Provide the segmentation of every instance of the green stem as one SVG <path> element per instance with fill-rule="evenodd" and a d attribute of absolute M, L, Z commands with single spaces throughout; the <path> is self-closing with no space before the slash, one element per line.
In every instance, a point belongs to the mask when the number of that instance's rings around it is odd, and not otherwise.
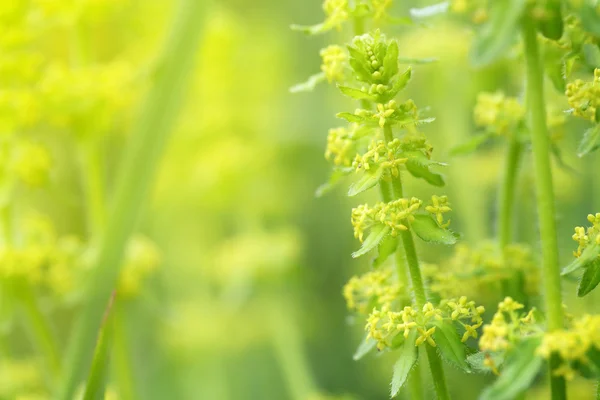
<path fill-rule="evenodd" d="M 290 397 L 294 400 L 305 400 L 311 396 L 316 394 L 316 387 L 304 352 L 302 348 L 301 338 L 297 324 L 294 322 L 298 319 L 290 317 L 290 306 L 285 306 L 285 304 L 274 305 L 274 309 L 271 311 L 270 320 L 274 349 L 288 387 L 290 393 Z"/>
<path fill-rule="evenodd" d="M 427 300 L 426 294 L 413 236 L 410 225 L 407 221 L 408 230 L 401 231 L 400 235 L 403 245 L 410 277 L 415 298 L 415 303 L 418 308 L 422 309 Z M 434 347 L 427 345 L 427 354 L 437 396 L 439 400 L 451 399 L 446 385 L 444 373 L 441 361 Z M 392 183 L 394 195 L 397 199 L 404 197 L 401 176 L 394 178 Z M 384 125 L 384 136 L 387 142 L 393 140 L 393 133 L 390 126 Z"/>
<path fill-rule="evenodd" d="M 27 282 L 19 286 L 17 295 L 23 308 L 24 313 L 28 330 L 39 351 L 45 355 L 45 359 L 51 378 L 51 382 L 55 382 L 60 373 L 61 367 L 61 361 L 58 343 L 56 336 L 47 318 L 41 311 L 31 288 Z"/>
<path fill-rule="evenodd" d="M 108 378 L 111 339 L 114 323 L 111 313 L 115 297 L 115 291 L 113 294 L 106 308 L 101 328 L 98 335 L 96 347 L 88 379 L 86 383 L 83 400 L 104 400 Z"/>
<path fill-rule="evenodd" d="M 523 22 L 522 34 L 524 39 L 526 68 L 526 93 L 528 114 L 531 133 L 534 167 L 537 208 L 542 249 L 542 265 L 543 271 L 546 312 L 548 317 L 548 330 L 553 331 L 563 328 L 563 320 L 562 299 L 558 250 L 555 205 L 550 158 L 550 141 L 546 123 L 546 116 L 543 81 L 544 75 L 543 67 L 540 60 L 535 23 L 527 16 Z M 564 379 L 550 375 L 552 392 L 552 399 L 562 399 L 566 398 Z"/>
<path fill-rule="evenodd" d="M 514 225 L 514 210 L 515 190 L 520 160 L 522 153 L 522 145 L 518 139 L 513 135 L 508 144 L 505 162 L 505 168 L 504 175 L 500 191 L 499 212 L 498 217 L 499 221 L 498 232 L 498 239 L 500 248 L 503 249 L 513 241 Z"/>
<path fill-rule="evenodd" d="M 114 320 L 112 329 L 113 333 L 113 352 L 112 357 L 117 383 L 119 394 L 119 398 L 125 400 L 133 400 L 138 398 L 135 391 L 134 380 L 132 374 L 133 368 L 130 361 L 130 354 L 126 331 L 126 321 L 122 304 L 118 304 L 115 310 Z"/>
<path fill-rule="evenodd" d="M 87 200 L 87 205 L 89 232 L 94 239 L 97 239 L 97 235 L 101 234 L 106 218 L 104 174 L 103 169 L 102 154 L 100 150 L 101 146 L 97 146 L 95 141 L 87 141 L 83 146 L 83 181 L 86 186 L 85 189 Z"/>
<path fill-rule="evenodd" d="M 58 399 L 71 400 L 83 374 L 87 371 L 93 354 L 96 336 L 100 328 L 103 311 L 117 282 L 125 245 L 130 235 L 135 228 L 143 204 L 147 203 L 147 197 L 156 173 L 157 167 L 168 137 L 174 125 L 186 89 L 189 85 L 188 78 L 192 69 L 202 26 L 200 14 L 206 2 L 194 0 L 181 0 L 178 12 L 157 67 L 153 84 L 142 107 L 127 146 L 120 169 L 116 186 L 112 211 L 106 227 L 103 231 L 99 254 L 95 267 L 90 273 L 85 299 L 71 339 L 65 373 Z"/>
<path fill-rule="evenodd" d="M 431 372 L 432 374 L 435 391 L 439 400 L 450 400 L 450 395 L 446 383 L 444 373 L 440 359 L 435 348 L 429 345 L 425 345 L 426 349 Z"/>

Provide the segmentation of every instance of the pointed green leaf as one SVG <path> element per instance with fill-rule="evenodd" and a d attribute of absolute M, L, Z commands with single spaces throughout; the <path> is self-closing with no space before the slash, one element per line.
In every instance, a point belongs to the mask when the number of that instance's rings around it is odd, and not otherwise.
<path fill-rule="evenodd" d="M 450 155 L 454 156 L 465 155 L 470 154 L 474 152 L 481 146 L 493 137 L 493 134 L 489 132 L 485 132 L 485 133 L 470 137 L 466 142 L 455 147 L 450 151 Z"/>
<path fill-rule="evenodd" d="M 429 18 L 438 15 L 446 13 L 449 8 L 449 1 L 443 2 L 424 7 L 420 8 L 411 8 L 409 11 L 410 16 L 414 19 L 418 19 Z"/>
<path fill-rule="evenodd" d="M 485 365 L 485 359 L 492 359 L 496 367 L 499 367 L 503 364 L 504 360 L 503 352 L 477 352 L 468 356 L 467 357 L 467 363 L 469 364 L 473 371 L 484 373 L 488 373 L 492 372 L 491 368 Z"/>
<path fill-rule="evenodd" d="M 395 397 L 407 381 L 410 373 L 412 369 L 418 360 L 418 349 L 415 345 L 415 341 L 417 333 L 417 330 L 412 330 L 408 338 L 403 343 L 399 352 L 399 357 L 393 368 L 393 375 L 391 383 L 391 398 Z"/>
<path fill-rule="evenodd" d="M 319 198 L 333 189 L 337 185 L 340 183 L 343 177 L 347 176 L 350 171 L 354 170 L 350 168 L 344 169 L 346 168 L 337 168 L 334 169 L 327 182 L 319 186 L 315 192 L 315 197 Z"/>
<path fill-rule="evenodd" d="M 290 30 L 302 32 L 308 35 L 317 35 L 325 32 L 329 30 L 330 28 L 324 23 L 318 23 L 320 24 L 310 25 L 298 25 L 294 24 L 290 26 Z"/>
<path fill-rule="evenodd" d="M 417 214 L 411 224 L 411 228 L 417 236 L 425 242 L 448 245 L 454 245 L 457 241 L 456 235 L 452 231 L 440 227 L 436 221 L 429 215 Z"/>
<path fill-rule="evenodd" d="M 489 22 L 482 27 L 475 40 L 471 53 L 471 61 L 476 66 L 484 66 L 492 63 L 501 57 L 505 55 L 510 46 L 515 42 L 519 29 L 520 20 L 525 8 L 526 0 L 507 0 L 492 2 Z"/>
<path fill-rule="evenodd" d="M 585 29 L 597 37 L 600 37 L 600 16 L 595 5 L 590 2 L 585 2 L 580 6 L 580 15 L 582 23 Z"/>
<path fill-rule="evenodd" d="M 582 157 L 594 151 L 600 147 L 600 124 L 596 124 L 595 126 L 591 128 L 586 131 L 582 140 L 578 148 L 578 156 Z"/>
<path fill-rule="evenodd" d="M 443 358 L 448 362 L 458 367 L 466 372 L 471 372 L 471 368 L 467 362 L 466 357 L 465 344 L 461 342 L 461 340 L 455 328 L 452 324 L 442 321 L 436 321 L 433 325 L 437 328 L 433 334 L 434 340 Z"/>
<path fill-rule="evenodd" d="M 395 96 L 398 92 L 405 88 L 409 81 L 410 81 L 412 74 L 412 68 L 408 67 L 405 72 L 402 73 L 397 79 L 394 83 L 391 90 L 390 91 L 389 97 L 391 98 Z"/>
<path fill-rule="evenodd" d="M 317 84 L 322 83 L 325 79 L 325 73 L 321 72 L 313 75 L 308 78 L 305 82 L 297 84 L 293 86 L 289 89 L 290 93 L 307 92 L 313 91 Z"/>
<path fill-rule="evenodd" d="M 399 59 L 398 60 L 400 64 L 428 64 L 433 63 L 439 61 L 439 59 L 434 57 L 424 58 L 417 58 L 403 57 L 399 57 Z"/>
<path fill-rule="evenodd" d="M 377 168 L 377 170 L 373 172 L 369 171 L 365 172 L 359 181 L 356 182 L 351 185 L 348 192 L 348 196 L 352 197 L 369 189 L 377 185 L 382 176 L 383 170 L 382 168 Z"/>
<path fill-rule="evenodd" d="M 540 19 L 539 26 L 540 32 L 547 38 L 553 40 L 559 40 L 562 36 L 564 28 L 561 7 L 561 0 L 546 0 L 543 7 L 544 18 Z"/>
<path fill-rule="evenodd" d="M 386 54 L 383 63 L 384 71 L 383 76 L 383 80 L 386 82 L 398 73 L 398 59 L 399 53 L 398 44 L 396 40 L 392 40 L 388 45 Z"/>
<path fill-rule="evenodd" d="M 353 361 L 357 361 L 361 359 L 375 348 L 377 341 L 372 338 L 369 338 L 365 337 L 361 342 L 358 347 L 353 356 Z"/>
<path fill-rule="evenodd" d="M 520 393 L 529 387 L 531 383 L 540 370 L 543 360 L 536 354 L 536 350 L 540 343 L 540 338 L 528 338 L 518 344 L 516 348 L 512 350 L 505 362 L 505 365 L 499 378 L 481 394 L 480 400 L 512 400 Z"/>
<path fill-rule="evenodd" d="M 346 112 L 342 112 L 337 114 L 336 115 L 337 118 L 344 119 L 349 122 L 354 122 L 361 123 L 366 121 L 366 118 L 364 117 L 359 116 L 355 114 Z"/>
<path fill-rule="evenodd" d="M 600 68 L 600 49 L 597 44 L 591 43 L 584 43 L 582 47 L 582 51 L 584 56 L 584 59 L 587 65 L 592 68 Z"/>
<path fill-rule="evenodd" d="M 385 237 L 390 231 L 390 227 L 382 224 L 378 224 L 371 228 L 371 230 L 369 234 L 362 244 L 361 248 L 352 254 L 353 259 L 363 255 L 367 253 L 376 247 Z"/>
<path fill-rule="evenodd" d="M 561 271 L 561 275 L 566 275 L 576 271 L 583 268 L 587 268 L 593 263 L 597 260 L 600 255 L 600 246 L 595 244 L 587 246 L 579 257 L 577 258 Z"/>
<path fill-rule="evenodd" d="M 360 100 L 365 99 L 373 101 L 375 98 L 374 96 L 370 94 L 359 89 L 343 86 L 337 85 L 338 89 L 345 95 L 350 97 L 354 99 Z"/>
<path fill-rule="evenodd" d="M 373 77 L 370 71 L 369 62 L 361 51 L 354 46 L 348 45 L 347 48 L 349 52 L 350 56 L 349 63 L 351 67 L 356 75 L 358 80 L 369 83 L 373 81 Z"/>
<path fill-rule="evenodd" d="M 423 179 L 432 185 L 439 187 L 446 185 L 444 179 L 441 174 L 431 171 L 429 166 L 438 165 L 445 165 L 442 163 L 436 162 L 428 159 L 426 155 L 421 152 L 410 152 L 412 153 L 407 153 L 408 159 L 405 165 L 407 169 L 414 177 Z"/>
<path fill-rule="evenodd" d="M 591 292 L 600 282 L 600 259 L 596 258 L 595 260 L 588 265 L 583 275 L 579 284 L 577 293 L 579 297 L 583 297 Z"/>
<path fill-rule="evenodd" d="M 383 264 L 387 259 L 391 255 L 395 253 L 398 248 L 398 238 L 391 236 L 388 236 L 379 244 L 377 257 L 372 261 L 372 267 L 377 268 Z"/>

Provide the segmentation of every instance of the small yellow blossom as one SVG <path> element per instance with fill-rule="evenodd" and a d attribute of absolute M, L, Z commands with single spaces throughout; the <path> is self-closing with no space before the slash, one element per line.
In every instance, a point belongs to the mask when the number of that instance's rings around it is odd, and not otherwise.
<path fill-rule="evenodd" d="M 444 219 L 443 214 L 452 211 L 449 205 L 448 198 L 447 196 L 437 196 L 433 195 L 431 201 L 431 205 L 426 206 L 425 210 L 435 216 L 436 220 L 440 226 L 445 228 L 450 225 L 450 220 L 444 223 Z"/>
<path fill-rule="evenodd" d="M 408 230 L 407 225 L 414 220 L 414 215 L 421 207 L 422 201 L 416 198 L 409 199 L 400 199 L 387 203 L 381 202 L 372 207 L 366 205 L 360 205 L 352 210 L 351 222 L 354 228 L 354 236 L 362 242 L 365 230 L 369 229 L 375 225 L 382 224 L 392 229 L 391 233 L 394 237 L 400 231 Z"/>
<path fill-rule="evenodd" d="M 347 52 L 341 46 L 331 45 L 319 51 L 323 61 L 321 69 L 325 74 L 326 78 L 330 83 L 335 81 L 340 82 L 345 80 L 345 70 L 347 66 Z"/>
<path fill-rule="evenodd" d="M 566 95 L 570 106 L 572 107 L 574 115 L 591 121 L 596 121 L 596 111 L 600 104 L 600 69 L 594 69 L 594 77 L 592 81 L 588 82 L 578 79 L 568 84 L 566 88 Z"/>
<path fill-rule="evenodd" d="M 516 98 L 506 97 L 502 92 L 490 93 L 485 92 L 478 95 L 474 113 L 475 122 L 478 126 L 486 128 L 500 135 L 514 135 L 516 127 L 524 121 L 525 113 L 525 109 Z"/>

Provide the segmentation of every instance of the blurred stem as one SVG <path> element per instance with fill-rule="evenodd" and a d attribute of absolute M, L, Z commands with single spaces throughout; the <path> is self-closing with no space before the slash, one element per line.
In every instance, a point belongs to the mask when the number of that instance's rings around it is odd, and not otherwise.
<path fill-rule="evenodd" d="M 106 386 L 108 379 L 110 349 L 110 345 L 114 322 L 111 312 L 115 298 L 114 290 L 106 309 L 101 328 L 98 334 L 97 342 L 89 376 L 85 388 L 83 400 L 102 400 L 105 398 Z"/>
<path fill-rule="evenodd" d="M 539 53 L 536 28 L 535 22 L 527 15 L 523 22 L 522 30 L 526 67 L 526 97 L 532 144 L 537 207 L 542 248 L 544 286 L 546 309 L 548 320 L 548 328 L 551 331 L 563 329 L 563 319 L 562 300 L 558 251 L 555 204 L 550 157 L 550 141 L 546 123 L 546 114 L 543 83 L 544 73 Z M 550 373 L 552 396 L 554 400 L 566 398 L 565 382 L 563 378 L 554 376 Z M 550 362 L 550 372 L 554 367 L 555 363 Z"/>
<path fill-rule="evenodd" d="M 94 240 L 101 233 L 106 219 L 104 174 L 103 167 L 102 153 L 98 142 L 90 139 L 83 144 L 83 172 L 82 176 L 87 199 L 87 210 L 88 216 L 89 232 Z"/>
<path fill-rule="evenodd" d="M 509 141 L 506 154 L 504 175 L 500 190 L 498 239 L 500 248 L 503 249 L 513 241 L 514 223 L 515 188 L 517 183 L 517 178 L 522 151 L 522 145 L 518 139 L 513 135 Z"/>
<path fill-rule="evenodd" d="M 58 399 L 71 400 L 83 374 L 88 370 L 93 353 L 96 336 L 101 325 L 103 311 L 117 282 L 125 245 L 130 235 L 135 228 L 143 204 L 148 202 L 147 196 L 151 188 L 166 141 L 175 123 L 186 89 L 189 85 L 188 78 L 192 69 L 202 26 L 200 13 L 206 2 L 194 0 L 180 0 L 177 14 L 172 24 L 169 36 L 157 65 L 152 86 L 140 110 L 140 114 L 131 133 L 118 175 L 113 205 L 108 223 L 101 236 L 99 256 L 87 282 L 86 295 L 71 338 L 65 373 Z"/>
<path fill-rule="evenodd" d="M 17 295 L 22 306 L 26 320 L 26 325 L 34 343 L 40 353 L 44 354 L 46 364 L 50 373 L 52 383 L 55 383 L 60 373 L 61 365 L 60 353 L 57 338 L 47 318 L 41 311 L 29 283 L 25 282 L 24 284 L 19 286 Z"/>
<path fill-rule="evenodd" d="M 133 369 L 130 360 L 130 353 L 128 342 L 126 327 L 126 321 L 124 313 L 123 304 L 116 304 L 113 317 L 114 319 L 112 330 L 113 338 L 113 346 L 112 357 L 117 383 L 119 394 L 119 398 L 123 400 L 133 400 L 138 398 L 135 391 L 134 380 L 132 373 Z"/>
<path fill-rule="evenodd" d="M 418 308 L 422 309 L 427 300 L 414 240 L 409 222 L 407 220 L 405 224 L 410 229 L 400 232 L 400 236 L 403 244 L 413 290 L 415 298 L 415 303 Z M 436 351 L 433 347 L 426 345 L 428 358 L 436 392 L 438 399 L 442 400 L 451 399 L 446 385 L 444 373 L 441 361 Z M 392 185 L 395 198 L 399 199 L 404 197 L 401 176 L 393 177 Z M 389 142 L 393 140 L 393 134 L 392 129 L 387 123 L 384 127 L 384 136 L 386 141 Z"/>
<path fill-rule="evenodd" d="M 302 349 L 301 339 L 296 319 L 291 317 L 290 312 L 293 308 L 283 303 L 278 305 L 274 305 L 270 317 L 270 324 L 272 333 L 273 343 L 277 358 L 288 386 L 290 397 L 294 400 L 305 400 L 316 393 L 316 384 L 314 383 L 308 362 Z"/>

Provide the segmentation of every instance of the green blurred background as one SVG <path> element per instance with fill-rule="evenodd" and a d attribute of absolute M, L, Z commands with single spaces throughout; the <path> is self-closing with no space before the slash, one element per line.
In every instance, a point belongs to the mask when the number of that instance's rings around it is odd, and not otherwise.
<path fill-rule="evenodd" d="M 339 124 L 334 114 L 356 108 L 332 87 L 324 84 L 311 93 L 290 94 L 287 89 L 320 69 L 319 49 L 330 43 L 346 42 L 352 33 L 344 31 L 311 38 L 289 29 L 291 23 L 310 24 L 323 20 L 320 1 L 223 0 L 206 2 L 197 61 L 184 106 L 169 143 L 151 196 L 146 201 L 140 232 L 154 242 L 161 259 L 158 268 L 144 280 L 142 288 L 122 303 L 123 353 L 126 360 L 116 361 L 112 386 L 117 394 L 126 379 L 139 399 L 317 399 L 324 398 L 387 399 L 393 355 L 370 356 L 356 363 L 351 357 L 363 337 L 363 322 L 350 318 L 341 293 L 346 280 L 368 268 L 368 260 L 353 260 L 349 254 L 359 246 L 352 236 L 349 211 L 360 202 L 375 198 L 347 199 L 344 185 L 321 198 L 315 198 L 315 189 L 329 178 L 329 166 L 323 156 L 328 129 Z M 399 39 L 401 57 L 437 57 L 437 63 L 417 66 L 407 93 L 421 106 L 430 106 L 436 122 L 424 128 L 440 160 L 448 162 L 446 191 L 453 204 L 452 224 L 467 244 L 493 237 L 497 189 L 504 151 L 492 143 L 473 156 L 451 159 L 449 150 L 476 132 L 472 122 L 472 111 L 478 91 L 499 89 L 518 97 L 522 90 L 522 70 L 513 59 L 484 70 L 472 70 L 466 60 L 472 35 L 468 27 L 440 18 L 428 26 L 388 27 L 386 33 Z M 110 134 L 94 133 L 93 149 L 103 158 L 109 195 L 112 180 L 131 118 L 152 79 L 144 72 L 151 69 L 177 1 L 95 0 L 96 7 L 84 24 L 95 65 L 127 62 L 138 78 L 130 88 L 116 83 L 112 93 L 118 98 L 132 92 L 125 114 Z M 86 240 L 85 195 L 77 176 L 79 132 L 82 126 L 30 133 L 49 148 L 55 164 L 48 185 L 20 193 L 19 204 L 49 214 L 59 234 L 73 234 Z M 599 156 L 579 160 L 574 153 L 583 128 L 566 124 L 560 143 L 563 159 L 574 171 L 555 165 L 562 263 L 567 263 L 575 246 L 570 237 L 574 226 L 583 224 L 588 213 L 600 211 Z M 530 161 L 526 156 L 518 190 L 518 240 L 538 246 Z M 58 19 L 44 43 L 35 44 L 44 60 L 61 59 L 71 32 L 61 27 L 73 4 L 57 1 L 68 5 L 50 10 L 41 20 Z M 448 370 L 448 380 L 456 399 L 474 399 L 491 377 L 468 376 L 456 370 Z M 66 347 L 75 306 L 50 298 L 61 347 Z M 583 300 L 574 300 L 574 284 L 566 284 L 564 290 L 571 312 L 581 313 L 599 301 L 599 292 Z M 423 260 L 442 264 L 453 249 L 435 246 L 421 246 Z M 7 331 L 18 359 L 32 353 L 28 343 L 18 339 L 20 327 Z M 408 9 L 428 2 L 396 2 L 393 15 L 408 15 Z M 428 198 L 427 188 L 411 180 L 408 191 Z M 491 310 L 501 297 L 492 295 L 482 301 Z M 582 390 L 588 382 L 570 386 L 575 391 Z M 433 399 L 432 384 L 428 384 L 428 397 Z M 539 398 L 546 397 L 540 384 Z M 71 109 L 57 113 L 77 113 Z M 71 129 L 76 135 L 63 135 Z"/>

